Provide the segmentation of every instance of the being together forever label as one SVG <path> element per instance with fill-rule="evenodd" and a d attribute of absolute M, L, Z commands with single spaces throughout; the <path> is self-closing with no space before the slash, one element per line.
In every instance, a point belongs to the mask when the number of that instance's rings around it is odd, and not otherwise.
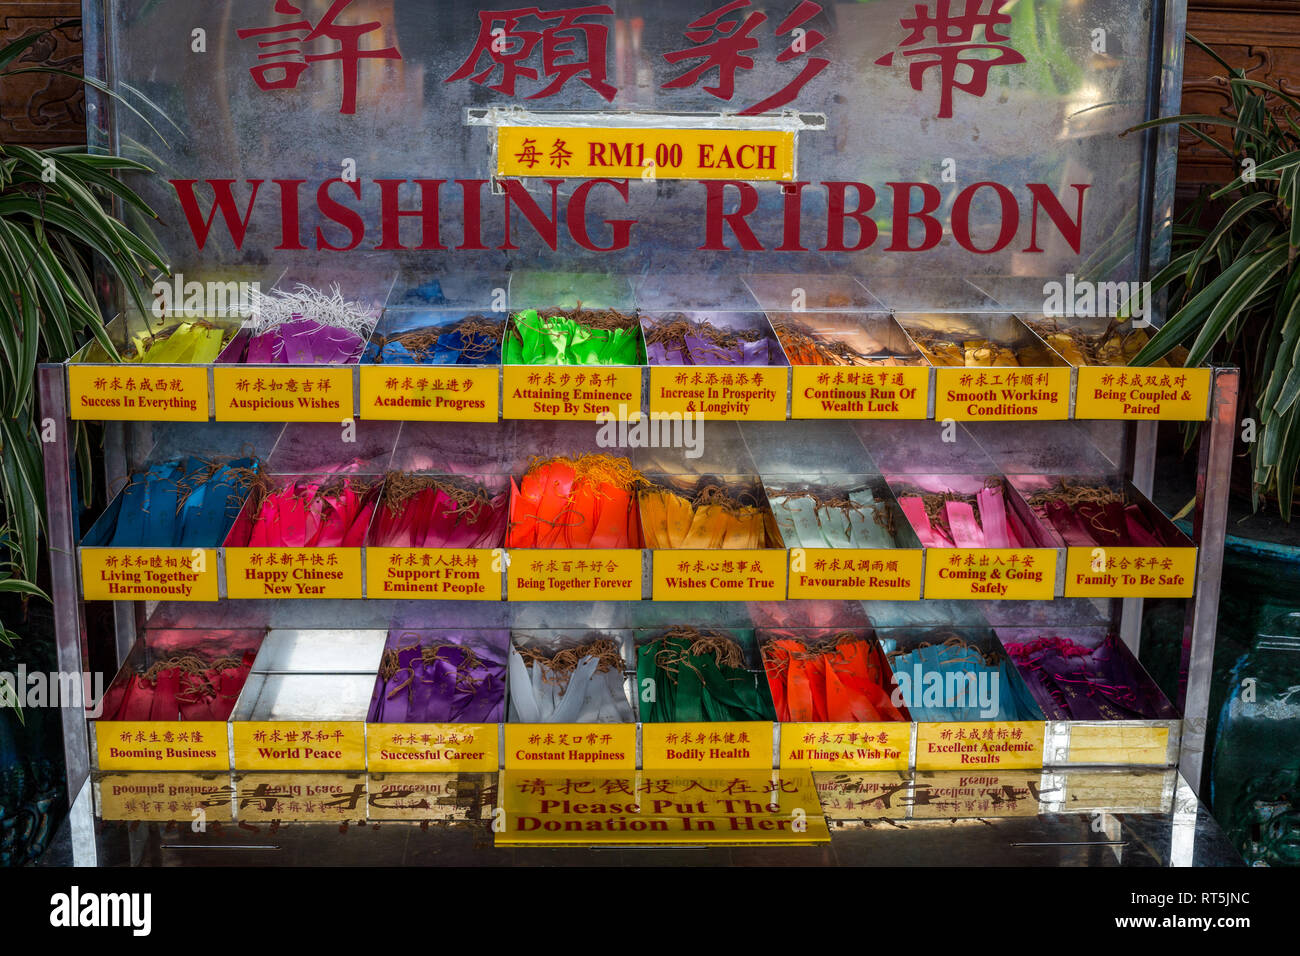
<path fill-rule="evenodd" d="M 521 549 L 510 551 L 507 578 L 507 596 L 510 601 L 555 600 L 569 601 L 610 600 L 640 600 L 642 596 L 642 552 L 637 549 Z"/>

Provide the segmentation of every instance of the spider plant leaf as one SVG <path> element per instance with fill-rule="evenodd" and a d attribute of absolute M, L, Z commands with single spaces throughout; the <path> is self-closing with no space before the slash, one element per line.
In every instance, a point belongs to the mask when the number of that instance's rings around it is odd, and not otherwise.
<path fill-rule="evenodd" d="M 1202 317 L 1207 314 L 1237 278 L 1243 273 L 1253 260 L 1242 259 L 1232 263 L 1186 303 L 1158 330 L 1131 361 L 1133 366 L 1145 366 L 1162 357 L 1194 333 Z"/>
<path fill-rule="evenodd" d="M 1256 192 L 1234 203 L 1224 214 L 1211 232 L 1196 251 L 1187 269 L 1189 279 L 1193 278 L 1200 267 L 1234 225 L 1253 210 L 1272 202 L 1272 196 L 1263 192 Z"/>
<path fill-rule="evenodd" d="M 1247 268 L 1241 272 L 1210 311 L 1200 331 L 1189 348 L 1186 366 L 1192 367 L 1201 365 L 1224 333 L 1229 323 L 1263 296 L 1270 280 L 1288 263 L 1289 248 L 1277 248 L 1246 260 Z"/>

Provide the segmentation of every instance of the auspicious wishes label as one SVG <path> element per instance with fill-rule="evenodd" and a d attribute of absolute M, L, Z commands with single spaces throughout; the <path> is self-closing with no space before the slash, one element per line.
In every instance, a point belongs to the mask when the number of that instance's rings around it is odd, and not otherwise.
<path fill-rule="evenodd" d="M 302 367 L 268 368 L 241 366 L 214 366 L 215 417 L 218 421 L 337 422 L 354 416 L 352 367 Z"/>

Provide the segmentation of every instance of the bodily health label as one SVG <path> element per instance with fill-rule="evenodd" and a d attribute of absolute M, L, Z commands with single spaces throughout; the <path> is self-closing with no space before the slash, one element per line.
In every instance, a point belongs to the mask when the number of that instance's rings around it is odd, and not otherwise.
<path fill-rule="evenodd" d="M 865 600 L 918 600 L 921 595 L 923 551 L 919 549 L 809 549 L 795 548 L 790 550 L 789 595 L 790 599 Z"/>
<path fill-rule="evenodd" d="M 707 420 L 773 421 L 785 420 L 788 401 L 788 370 L 784 367 L 759 368 L 654 366 L 650 370 L 650 412 L 654 414 L 681 415 L 698 415 Z"/>
<path fill-rule="evenodd" d="M 498 420 L 500 407 L 499 398 L 500 372 L 498 366 L 482 367 L 397 366 L 381 365 L 360 365 L 360 418 L 382 420 L 494 422 Z"/>
<path fill-rule="evenodd" d="M 253 366 L 213 366 L 216 421 L 324 422 L 338 423 L 345 418 L 354 418 L 353 366 L 309 366 L 276 368 Z"/>
<path fill-rule="evenodd" d="M 70 417 L 75 420 L 204 421 L 209 420 L 208 366 L 190 366 L 68 365 Z"/>
<path fill-rule="evenodd" d="M 213 549 L 169 548 L 162 549 L 83 548 L 81 552 L 83 595 L 86 600 L 216 601 L 219 597 L 217 551 Z"/>
<path fill-rule="evenodd" d="M 678 549 L 653 551 L 653 600 L 712 601 L 785 600 L 787 579 L 787 552 L 783 550 L 736 550 Z"/>
<path fill-rule="evenodd" d="M 598 771 L 606 768 L 633 769 L 636 761 L 636 724 L 519 724 L 505 723 L 504 728 L 504 764 L 507 769 L 591 770 Z"/>
<path fill-rule="evenodd" d="M 642 551 L 637 549 L 595 549 L 589 550 L 529 549 L 510 551 L 507 575 L 507 596 L 510 601 L 544 600 L 549 601 L 642 600 Z"/>
<path fill-rule="evenodd" d="M 642 723 L 642 765 L 646 770 L 729 769 L 771 769 L 773 753 L 773 724 L 769 722 L 724 722 L 720 723 Z"/>
<path fill-rule="evenodd" d="M 446 600 L 499 600 L 501 596 L 501 579 L 505 551 L 486 549 L 367 548 L 365 554 L 366 576 L 366 597 L 380 598 Z"/>
<path fill-rule="evenodd" d="M 950 419 L 958 421 L 1064 420 L 1069 418 L 1070 404 L 1071 368 L 995 369 L 936 368 L 935 419 L 939 421 Z"/>
<path fill-rule="evenodd" d="M 509 419 L 595 421 L 604 418 L 626 418 L 640 414 L 642 395 L 640 366 L 619 367 L 605 366 L 597 368 L 505 365 L 502 371 L 502 418 Z"/>
<path fill-rule="evenodd" d="M 813 366 L 794 366 L 790 417 L 794 419 L 926 419 L 928 412 L 930 368 L 924 367 L 854 370 Z"/>
<path fill-rule="evenodd" d="M 1067 551 L 1064 593 L 1065 597 L 1157 597 L 1184 598 L 1193 596 L 1197 554 L 1196 547 L 1171 548 L 1133 547 L 1069 547 Z"/>
<path fill-rule="evenodd" d="M 972 721 L 968 722 L 925 722 L 917 724 L 916 770 L 957 770 L 974 768 L 1005 769 L 1038 768 L 1043 765 L 1043 752 L 1046 724 L 1041 721 L 992 722 Z"/>
<path fill-rule="evenodd" d="M 301 598 L 358 599 L 363 596 L 361 548 L 226 548 L 225 553 L 227 597 L 241 599 L 296 599 Z"/>
<path fill-rule="evenodd" d="M 1053 600 L 1055 593 L 1057 551 L 1050 549 L 950 549 L 932 548 L 926 550 L 925 581 L 925 598 L 964 599 Z"/>
<path fill-rule="evenodd" d="M 1133 369 L 1089 366 L 1079 368 L 1075 415 L 1079 419 L 1122 420 L 1166 420 L 1203 421 L 1207 418 L 1211 380 L 1211 369 Z"/>
<path fill-rule="evenodd" d="M 876 723 L 784 723 L 780 725 L 780 766 L 785 767 L 801 767 L 817 770 L 848 770 L 865 771 L 908 770 L 910 757 L 911 724 L 906 722 L 880 722 Z"/>
<path fill-rule="evenodd" d="M 367 725 L 367 767 L 372 772 L 449 772 L 494 771 L 498 770 L 498 724 L 435 724 L 377 723 Z"/>
<path fill-rule="evenodd" d="M 238 770 L 299 770 L 336 771 L 365 770 L 365 724 L 360 721 L 235 721 L 233 725 L 233 767 Z"/>
<path fill-rule="evenodd" d="M 100 770 L 174 770 L 217 771 L 230 770 L 230 761 L 226 723 L 215 721 L 95 721 L 95 730 L 98 764 Z"/>

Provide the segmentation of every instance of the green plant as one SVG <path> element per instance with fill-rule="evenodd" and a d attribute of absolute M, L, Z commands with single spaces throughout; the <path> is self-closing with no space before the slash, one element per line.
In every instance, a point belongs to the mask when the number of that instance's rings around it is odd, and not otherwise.
<path fill-rule="evenodd" d="M 1151 279 L 1153 292 L 1169 291 L 1169 319 L 1132 361 L 1136 365 L 1148 365 L 1183 344 L 1188 349 L 1185 365 L 1237 365 L 1242 369 L 1241 393 L 1259 428 L 1251 448 L 1253 506 L 1258 509 L 1261 497 L 1275 495 L 1283 518 L 1290 520 L 1300 448 L 1300 217 L 1300 102 L 1276 87 L 1247 77 L 1190 34 L 1191 41 L 1223 67 L 1232 105 L 1224 116 L 1190 114 L 1161 118 L 1133 127 L 1133 131 L 1175 123 L 1229 159 L 1242 174 L 1192 205 L 1184 221 L 1175 228 L 1171 261 Z M 1211 227 L 1203 226 L 1208 200 L 1226 205 Z M 1200 126 L 1220 127 L 1232 131 L 1230 144 L 1210 136 Z"/>

